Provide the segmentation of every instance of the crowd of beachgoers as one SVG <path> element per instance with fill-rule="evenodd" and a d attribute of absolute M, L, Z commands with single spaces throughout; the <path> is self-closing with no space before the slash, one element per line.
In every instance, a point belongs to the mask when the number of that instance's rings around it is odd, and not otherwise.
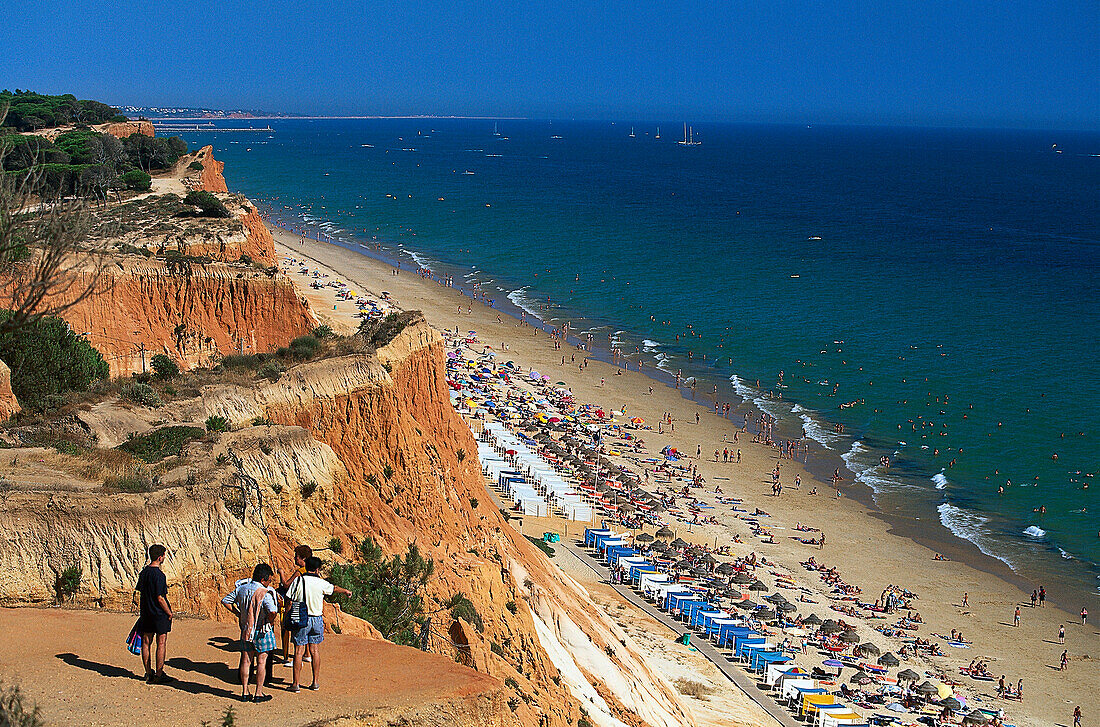
<path fill-rule="evenodd" d="M 543 474 L 552 471 L 556 483 L 566 479 L 574 496 L 589 504 L 603 527 L 586 530 L 586 543 L 611 569 L 612 584 L 627 584 L 682 622 L 685 628 L 721 647 L 772 690 L 776 701 L 823 727 L 842 724 L 912 724 L 932 718 L 938 723 L 1006 724 L 1007 714 L 1023 701 L 1024 680 L 993 674 L 982 659 L 950 669 L 946 651 L 970 648 L 964 633 L 923 633 L 919 594 L 902 584 L 888 586 L 872 599 L 813 551 L 825 547 L 826 533 L 800 521 L 788 537 L 808 548 L 801 566 L 814 587 L 756 549 L 781 537 L 768 512 L 710 482 L 698 470 L 702 448 L 687 452 L 668 445 L 652 452 L 645 442 L 651 431 L 673 429 L 671 414 L 652 424 L 622 408 L 613 409 L 578 401 L 562 381 L 513 363 L 504 348 L 481 341 L 475 331 L 448 330 L 448 379 L 454 403 L 483 441 L 480 456 L 499 460 L 495 466 L 482 464 L 513 515 L 568 515 L 558 505 L 561 487 L 540 487 Z M 736 465 L 742 458 L 736 439 L 723 451 L 714 451 L 713 460 Z M 516 487 L 541 491 L 550 512 L 532 508 Z M 529 459 L 517 459 L 516 447 L 535 453 L 545 466 L 532 467 Z M 772 474 L 774 495 L 779 496 L 781 458 Z M 731 526 L 742 525 L 755 541 L 744 542 Z"/>

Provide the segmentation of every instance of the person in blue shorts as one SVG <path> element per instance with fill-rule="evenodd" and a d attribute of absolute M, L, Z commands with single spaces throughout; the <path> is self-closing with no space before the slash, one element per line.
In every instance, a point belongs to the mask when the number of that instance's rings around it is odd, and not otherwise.
<path fill-rule="evenodd" d="M 139 573 L 135 590 L 139 598 L 139 615 L 137 629 L 141 636 L 141 652 L 147 684 L 164 683 L 172 680 L 164 674 L 167 636 L 171 629 L 174 613 L 168 601 L 168 589 L 165 575 L 161 569 L 166 556 L 166 548 L 158 543 L 150 546 L 148 552 L 149 562 Z M 155 670 L 153 667 L 154 645 L 155 643 Z"/>
<path fill-rule="evenodd" d="M 308 615 L 308 623 L 296 631 L 293 638 L 295 649 L 293 668 L 293 681 L 289 691 L 296 693 L 300 691 L 299 681 L 303 657 L 307 650 L 311 659 L 312 683 L 309 688 L 315 690 L 320 689 L 319 672 L 320 668 L 319 655 L 319 646 L 324 637 L 323 605 L 325 595 L 337 594 L 351 596 L 351 592 L 333 584 L 322 578 L 317 573 L 321 563 L 319 558 L 312 556 L 305 561 L 306 573 L 293 581 L 287 591 L 287 598 L 292 601 L 305 603 Z"/>

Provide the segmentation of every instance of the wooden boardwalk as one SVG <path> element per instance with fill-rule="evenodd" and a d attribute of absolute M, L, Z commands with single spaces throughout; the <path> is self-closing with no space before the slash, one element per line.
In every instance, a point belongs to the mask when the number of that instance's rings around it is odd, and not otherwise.
<path fill-rule="evenodd" d="M 806 727 L 803 723 L 796 720 L 792 715 L 758 687 L 754 678 L 732 662 L 707 639 L 700 638 L 693 632 L 692 644 L 698 652 L 708 659 L 755 703 L 769 715 L 784 727 Z M 613 588 L 628 601 L 667 627 L 678 636 L 689 629 L 686 624 L 676 621 L 670 616 L 643 598 L 628 585 L 612 585 Z M 585 550 L 573 543 L 567 543 L 563 540 L 560 545 L 568 550 L 589 567 L 605 582 L 610 582 L 610 568 L 602 564 Z"/>

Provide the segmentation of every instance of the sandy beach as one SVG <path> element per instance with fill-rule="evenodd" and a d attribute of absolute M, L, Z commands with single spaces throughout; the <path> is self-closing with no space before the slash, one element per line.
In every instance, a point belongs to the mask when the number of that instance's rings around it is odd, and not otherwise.
<path fill-rule="evenodd" d="M 422 310 L 429 322 L 441 329 L 476 330 L 481 338 L 524 368 L 534 368 L 566 383 L 579 402 L 626 410 L 654 425 L 654 430 L 641 432 L 650 453 L 670 444 L 688 455 L 707 485 L 700 499 L 715 504 L 714 487 L 744 500 L 743 508 L 765 510 L 775 543 L 762 543 L 728 505 L 715 505 L 716 525 L 670 525 L 682 539 L 709 545 L 728 545 L 738 557 L 754 552 L 780 565 L 817 603 L 800 611 L 833 619 L 844 615 L 831 610 L 820 576 L 798 565 L 810 557 L 838 569 L 845 582 L 861 588 L 863 600 L 874 601 L 887 586 L 898 585 L 918 594 L 914 606 L 923 622 L 915 635 L 937 642 L 946 655 L 903 660 L 902 668 L 943 673 L 957 682 L 971 700 L 988 709 L 1004 708 L 1007 723 L 1023 725 L 1070 725 L 1073 707 L 1080 704 L 1086 725 L 1096 719 L 1100 704 L 1095 688 L 1099 678 L 1100 636 L 1095 620 L 1082 627 L 1080 616 L 1049 605 L 1033 608 L 1027 593 L 991 564 L 986 571 L 960 559 L 968 546 L 937 550 L 949 559 L 937 560 L 935 551 L 912 539 L 940 524 L 911 521 L 897 528 L 841 486 L 841 497 L 828 485 L 816 480 L 797 460 L 779 459 L 778 449 L 753 442 L 730 421 L 717 417 L 708 403 L 695 404 L 677 390 L 642 375 L 594 359 L 581 370 L 584 353 L 569 345 L 556 350 L 550 336 L 405 268 L 396 275 L 391 265 L 331 244 L 305 239 L 275 228 L 275 238 L 284 267 L 318 314 L 338 332 L 349 333 L 358 326 L 354 301 L 337 300 L 334 287 L 310 288 L 313 277 L 299 274 L 299 260 L 333 279 L 343 280 L 358 293 L 380 298 L 383 290 L 398 308 Z M 977 682 L 958 671 L 977 658 L 988 662 L 990 672 L 1013 685 L 1023 680 L 1023 701 L 997 699 L 994 682 Z M 873 630 L 870 622 L 854 618 L 859 636 L 897 654 L 898 642 Z M 796 524 L 819 529 L 828 536 L 824 548 L 800 543 L 796 538 L 819 534 L 795 531 Z M 962 631 L 971 647 L 958 650 L 932 635 Z M 623 619 L 613 591 L 598 591 L 599 601 Z M 725 449 L 742 452 L 740 464 L 715 461 L 715 452 Z M 784 491 L 773 497 L 771 473 L 780 461 Z M 655 424 L 666 413 L 675 425 L 658 434 Z M 667 630 L 654 623 L 653 637 L 668 640 Z M 1068 650 L 1068 669 L 1058 670 L 1062 649 Z M 1022 612 L 1020 626 L 1013 626 L 1013 613 L 1018 604 Z M 1058 644 L 1059 625 L 1065 625 L 1065 645 Z M 802 479 L 801 489 L 793 487 L 796 475 Z"/>

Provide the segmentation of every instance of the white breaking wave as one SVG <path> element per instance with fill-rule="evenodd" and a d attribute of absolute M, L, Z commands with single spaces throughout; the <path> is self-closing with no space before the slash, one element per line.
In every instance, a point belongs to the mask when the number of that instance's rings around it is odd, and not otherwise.
<path fill-rule="evenodd" d="M 1046 534 L 1044 530 L 1037 526 L 1033 525 L 1028 527 L 1022 532 L 1026 535 L 1033 538 L 1042 538 Z"/>
<path fill-rule="evenodd" d="M 666 365 L 670 359 L 669 355 L 659 352 L 654 355 L 657 362 L 656 366 L 657 368 L 670 374 L 674 374 L 673 370 Z"/>
<path fill-rule="evenodd" d="M 424 268 L 431 269 L 430 260 L 417 252 L 406 249 L 404 250 L 420 267 Z"/>
<path fill-rule="evenodd" d="M 955 535 L 972 543 L 982 552 L 987 555 L 995 558 L 1014 568 L 1013 563 L 1006 557 L 994 550 L 989 541 L 989 534 L 985 526 L 989 522 L 988 518 L 959 508 L 949 503 L 945 502 L 938 507 L 941 523 Z"/>
<path fill-rule="evenodd" d="M 838 442 L 842 439 L 841 435 L 829 430 L 826 426 L 812 416 L 809 411 L 798 404 L 796 404 L 792 407 L 791 411 L 799 416 L 803 423 L 803 430 L 806 436 L 828 449 L 834 449 L 830 445 Z"/>
<path fill-rule="evenodd" d="M 538 318 L 540 318 L 534 303 L 525 293 L 530 289 L 525 286 L 509 293 L 507 297 L 509 301 L 529 314 Z"/>
<path fill-rule="evenodd" d="M 658 342 L 648 339 L 643 339 L 642 344 L 644 349 L 648 351 L 654 350 L 660 346 Z"/>
<path fill-rule="evenodd" d="M 941 490 L 945 489 L 945 488 L 948 483 L 948 481 L 943 470 L 942 472 L 937 473 L 931 478 L 937 489 Z"/>
<path fill-rule="evenodd" d="M 738 396 L 745 400 L 750 401 L 760 410 L 777 419 L 791 412 L 791 408 L 784 402 L 767 399 L 746 383 L 736 373 L 729 378 Z"/>

